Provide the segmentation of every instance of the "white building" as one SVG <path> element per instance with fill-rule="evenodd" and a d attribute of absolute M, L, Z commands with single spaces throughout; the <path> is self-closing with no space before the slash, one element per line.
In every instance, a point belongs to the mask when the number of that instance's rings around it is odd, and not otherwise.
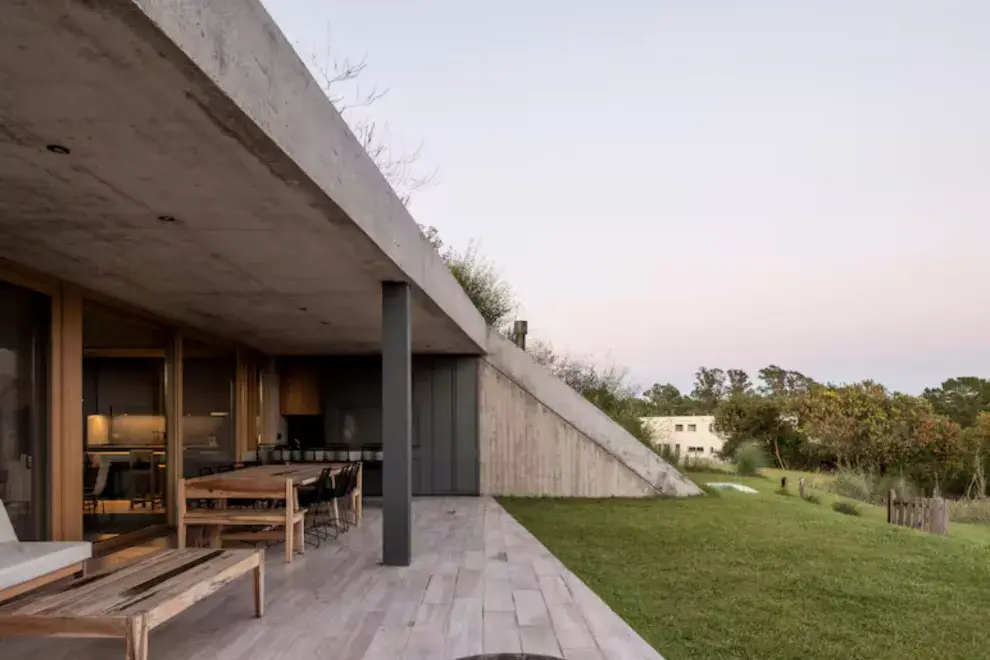
<path fill-rule="evenodd" d="M 723 448 L 723 441 L 714 431 L 714 416 L 706 415 L 690 416 L 648 417 L 642 421 L 653 429 L 655 443 L 659 449 L 666 446 L 680 456 L 680 460 L 704 459 L 714 461 L 721 461 L 718 452 Z"/>

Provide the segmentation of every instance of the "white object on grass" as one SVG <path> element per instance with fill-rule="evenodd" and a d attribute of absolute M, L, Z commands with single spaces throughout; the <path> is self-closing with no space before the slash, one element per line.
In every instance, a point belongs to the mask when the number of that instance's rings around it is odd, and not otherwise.
<path fill-rule="evenodd" d="M 713 488 L 729 490 L 735 490 L 746 493 L 753 494 L 758 494 L 757 490 L 745 485 L 728 482 L 714 482 L 706 484 L 706 485 Z"/>

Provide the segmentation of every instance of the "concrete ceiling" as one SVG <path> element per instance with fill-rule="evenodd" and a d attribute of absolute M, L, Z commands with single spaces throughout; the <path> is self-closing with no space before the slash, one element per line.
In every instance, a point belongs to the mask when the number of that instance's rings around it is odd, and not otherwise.
<path fill-rule="evenodd" d="M 413 347 L 415 351 L 479 354 L 484 343 L 484 324 L 378 173 L 263 10 L 254 2 L 39 2 L 32 0 L 0 3 L 0 256 L 187 325 L 275 353 L 346 353 L 378 350 L 380 331 L 380 281 L 403 280 L 413 285 Z M 243 38 L 258 33 L 266 49 Z"/>

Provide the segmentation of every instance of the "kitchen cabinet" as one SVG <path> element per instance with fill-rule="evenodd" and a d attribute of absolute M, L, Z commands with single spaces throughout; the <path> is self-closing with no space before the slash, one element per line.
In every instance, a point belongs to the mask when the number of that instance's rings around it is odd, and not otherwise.
<path fill-rule="evenodd" d="M 319 367 L 315 364 L 292 361 L 286 361 L 280 368 L 279 380 L 281 415 L 318 415 L 323 413 L 322 391 Z"/>
<path fill-rule="evenodd" d="M 88 358 L 84 360 L 83 379 L 84 414 L 118 415 L 122 414 L 141 415 L 159 414 L 161 408 L 162 382 L 164 375 L 164 359 L 114 359 Z"/>

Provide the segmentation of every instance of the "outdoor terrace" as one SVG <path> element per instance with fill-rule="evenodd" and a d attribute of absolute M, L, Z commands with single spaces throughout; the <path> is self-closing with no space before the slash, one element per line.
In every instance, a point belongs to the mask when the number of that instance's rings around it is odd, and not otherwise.
<path fill-rule="evenodd" d="M 381 567 L 381 508 L 367 507 L 363 524 L 285 564 L 281 552 L 273 548 L 266 563 L 266 615 L 254 619 L 251 579 L 240 579 L 151 632 L 150 657 L 157 660 L 338 658 L 342 660 L 453 659 L 484 653 L 521 652 L 545 654 L 573 660 L 663 660 L 635 632 L 491 498 L 426 498 L 413 501 L 413 562 L 408 568 Z M 101 660 L 125 655 L 121 640 L 49 639 L 21 638 L 0 640 L 0 657 L 54 660 Z"/>

